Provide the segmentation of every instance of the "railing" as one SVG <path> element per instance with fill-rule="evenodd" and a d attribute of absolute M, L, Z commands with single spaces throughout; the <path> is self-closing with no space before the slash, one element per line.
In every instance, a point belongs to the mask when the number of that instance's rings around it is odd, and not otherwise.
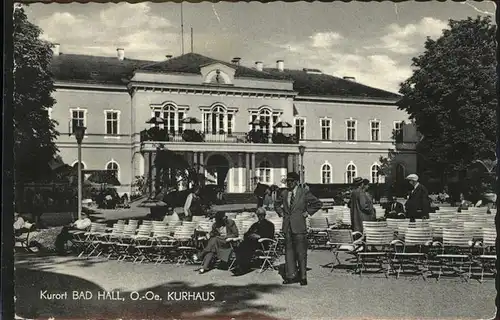
<path fill-rule="evenodd" d="M 169 131 L 166 129 L 152 128 L 141 131 L 140 136 L 140 141 L 160 141 L 183 142 L 236 143 L 258 143 L 291 144 L 297 144 L 298 142 L 295 135 L 276 132 L 272 134 L 259 130 L 252 130 L 248 132 L 229 132 L 227 133 L 222 131 L 216 132 L 203 132 L 191 129 L 186 129 L 181 132 L 175 131 Z"/>

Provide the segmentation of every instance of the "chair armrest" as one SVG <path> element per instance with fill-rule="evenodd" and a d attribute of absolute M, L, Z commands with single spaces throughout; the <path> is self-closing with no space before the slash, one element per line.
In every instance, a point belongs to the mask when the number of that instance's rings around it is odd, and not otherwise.
<path fill-rule="evenodd" d="M 433 242 L 434 241 L 430 240 L 426 242 L 425 245 L 428 246 L 432 246 L 433 244 Z"/>
<path fill-rule="evenodd" d="M 474 243 L 474 247 L 477 247 L 482 248 L 483 246 L 483 241 L 481 240 L 479 240 Z"/>
<path fill-rule="evenodd" d="M 226 242 L 233 242 L 234 241 L 235 242 L 240 240 L 240 238 L 226 238 L 226 240 L 225 238 Z"/>
<path fill-rule="evenodd" d="M 257 240 L 259 241 L 257 242 L 261 243 L 269 241 L 270 242 L 274 242 L 275 240 L 268 238 L 261 238 Z"/>
<path fill-rule="evenodd" d="M 363 239 L 361 238 L 352 242 L 354 243 L 352 244 L 359 245 L 363 245 L 364 243 Z"/>
<path fill-rule="evenodd" d="M 432 246 L 437 247 L 442 247 L 443 245 L 442 243 L 438 241 L 434 241 L 432 244 Z"/>
<path fill-rule="evenodd" d="M 389 244 L 394 245 L 403 245 L 404 247 L 404 242 L 400 240 L 394 240 Z"/>
<path fill-rule="evenodd" d="M 363 234 L 361 232 L 355 231 L 353 233 L 352 231 L 352 236 L 359 235 L 359 236 L 363 236 Z"/>

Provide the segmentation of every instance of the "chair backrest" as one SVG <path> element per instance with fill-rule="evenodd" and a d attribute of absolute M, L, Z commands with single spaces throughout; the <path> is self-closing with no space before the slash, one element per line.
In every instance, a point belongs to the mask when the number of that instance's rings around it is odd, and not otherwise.
<path fill-rule="evenodd" d="M 365 243 L 368 245 L 389 245 L 392 241 L 394 238 L 394 232 L 390 228 L 376 227 L 368 227 L 364 229 L 365 231 L 366 238 Z"/>
<path fill-rule="evenodd" d="M 488 247 L 495 247 L 495 243 L 497 235 L 496 232 L 496 228 L 483 228 L 483 246 Z"/>
<path fill-rule="evenodd" d="M 336 229 L 332 230 L 328 230 L 327 233 L 328 231 L 329 242 L 334 245 L 350 244 L 353 243 L 352 231 L 348 229 Z"/>
<path fill-rule="evenodd" d="M 124 232 L 125 226 L 124 224 L 119 224 L 117 223 L 113 225 L 113 228 L 111 233 L 114 234 L 122 234 Z"/>
<path fill-rule="evenodd" d="M 122 219 L 120 220 L 119 221 L 118 219 L 117 224 L 125 224 L 126 220 Z"/>
<path fill-rule="evenodd" d="M 139 222 L 139 221 L 135 219 L 131 219 L 128 221 L 128 225 L 133 225 L 138 226 Z"/>
<path fill-rule="evenodd" d="M 325 217 L 319 216 L 321 217 L 313 217 L 309 218 L 309 224 L 310 228 L 315 229 L 320 229 L 324 230 L 328 229 L 328 221 L 326 217 Z"/>
<path fill-rule="evenodd" d="M 137 236 L 149 237 L 151 234 L 153 228 L 152 224 L 145 224 L 147 225 L 141 224 L 143 225 L 140 225 L 137 231 Z"/>
<path fill-rule="evenodd" d="M 194 233 L 194 229 L 188 226 L 177 226 L 174 233 L 174 238 L 178 240 L 190 240 L 192 237 Z"/>
<path fill-rule="evenodd" d="M 213 222 L 207 221 L 200 221 L 197 226 L 196 229 L 200 231 L 209 232 L 211 231 L 212 223 Z"/>
<path fill-rule="evenodd" d="M 471 233 L 462 228 L 444 228 L 443 231 L 443 245 L 450 247 L 470 247 L 472 243 L 471 243 L 473 238 Z"/>
<path fill-rule="evenodd" d="M 153 237 L 165 237 L 170 236 L 170 231 L 167 225 L 156 225 L 154 226 L 153 227 Z"/>
<path fill-rule="evenodd" d="M 405 245 L 424 245 L 430 241 L 432 240 L 432 233 L 430 227 L 410 227 L 406 229 L 405 236 Z"/>
<path fill-rule="evenodd" d="M 395 231 L 397 231 L 398 230 L 399 222 L 402 219 L 397 219 L 387 218 L 386 220 L 387 226 Z"/>
<path fill-rule="evenodd" d="M 342 213 L 342 223 L 346 225 L 351 225 L 351 216 L 349 208 L 348 210 L 343 210 Z"/>
<path fill-rule="evenodd" d="M 467 231 L 471 233 L 474 238 L 482 238 L 483 236 L 483 229 L 485 226 L 485 222 L 475 222 L 468 221 L 464 222 L 464 229 Z"/>

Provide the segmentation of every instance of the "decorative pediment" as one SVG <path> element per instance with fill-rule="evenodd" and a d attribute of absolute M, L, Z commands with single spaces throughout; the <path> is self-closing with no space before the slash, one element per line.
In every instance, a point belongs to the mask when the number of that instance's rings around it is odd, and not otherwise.
<path fill-rule="evenodd" d="M 233 84 L 235 72 L 235 69 L 221 63 L 216 63 L 204 66 L 199 70 L 201 71 L 203 82 L 207 84 L 222 85 L 228 85 Z"/>

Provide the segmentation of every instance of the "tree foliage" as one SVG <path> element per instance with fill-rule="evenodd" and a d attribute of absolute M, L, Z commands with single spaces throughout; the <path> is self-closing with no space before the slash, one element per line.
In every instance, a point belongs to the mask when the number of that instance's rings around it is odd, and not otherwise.
<path fill-rule="evenodd" d="M 489 17 L 479 17 L 458 21 L 450 20 L 448 29 L 444 30 L 442 36 L 436 40 L 428 38 L 425 43 L 425 52 L 413 60 L 414 71 L 412 76 L 401 85 L 400 92 L 404 97 L 400 103 L 399 108 L 408 112 L 411 119 L 415 121 L 418 130 L 423 136 L 417 150 L 432 163 L 434 173 L 447 175 L 456 171 L 464 171 L 474 160 L 494 157 L 496 134 L 496 122 L 495 113 L 497 101 L 496 90 L 496 59 L 495 52 L 496 48 L 495 37 L 496 28 Z"/>
<path fill-rule="evenodd" d="M 15 62 L 13 71 L 14 83 L 13 112 L 14 140 L 15 174 L 17 182 L 36 181 L 46 179 L 50 173 L 49 163 L 53 160 L 57 150 L 55 143 L 58 134 L 55 128 L 56 122 L 49 118 L 48 111 L 55 103 L 52 93 L 55 89 L 49 68 L 52 57 L 51 44 L 40 39 L 41 29 L 29 22 L 23 9 L 19 8 L 14 11 L 13 35 L 14 45 L 13 57 Z"/>

